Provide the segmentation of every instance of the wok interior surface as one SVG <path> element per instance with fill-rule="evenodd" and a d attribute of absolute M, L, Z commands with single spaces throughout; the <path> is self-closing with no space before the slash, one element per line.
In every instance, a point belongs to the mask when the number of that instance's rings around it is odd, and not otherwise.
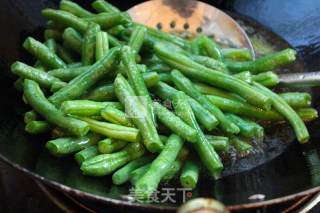
<path fill-rule="evenodd" d="M 72 158 L 54 158 L 43 148 L 49 136 L 29 136 L 24 132 L 23 113 L 29 109 L 23 105 L 21 94 L 14 90 L 13 85 L 14 77 L 10 74 L 9 65 L 17 59 L 28 62 L 30 59 L 20 46 L 26 35 L 31 35 L 41 39 L 41 27 L 46 21 L 40 17 L 40 10 L 45 7 L 55 7 L 59 1 L 40 1 L 32 0 L 24 1 L 20 0 L 16 1 L 5 0 L 1 2 L 1 21 L 6 33 L 1 33 L 0 42 L 2 50 L 0 60 L 2 71 L 0 79 L 0 97 L 2 98 L 0 114 L 0 157 L 14 163 L 17 168 L 24 168 L 45 178 L 44 182 L 54 181 L 81 191 L 91 193 L 90 198 L 115 203 L 122 201 L 129 205 L 142 205 L 129 203 L 126 199 L 130 189 L 130 185 L 120 186 L 113 186 L 110 177 L 100 178 L 86 177 L 82 175 L 78 165 Z M 267 200 L 281 197 L 300 192 L 318 186 L 320 182 L 320 173 L 307 163 L 308 155 L 315 155 L 319 147 L 316 142 L 319 138 L 319 120 L 308 125 L 312 139 L 308 145 L 302 146 L 296 142 L 288 125 L 277 125 L 266 129 L 267 135 L 264 143 L 249 157 L 233 163 L 229 163 L 220 180 L 214 181 L 203 177 L 197 188 L 186 198 L 203 197 L 213 197 L 228 205 L 250 203 L 249 196 L 256 194 L 264 194 Z M 235 16 L 241 24 L 248 26 L 251 35 L 261 34 L 277 49 L 286 48 L 288 44 L 278 37 L 250 20 Z M 167 202 L 159 204 L 147 204 L 146 206 L 157 208 L 176 207 L 181 203 L 183 198 L 182 193 L 176 192 L 174 198 L 175 202 Z M 303 61 L 298 61 L 296 65 L 286 68 L 287 71 L 297 72 L 303 70 Z M 318 99 L 319 90 L 312 91 L 315 107 L 319 110 Z M 161 186 L 164 188 L 171 188 L 176 189 L 180 187 L 179 181 Z M 56 187 L 67 190 L 60 185 L 55 184 Z M 127 5 L 121 8 L 128 8 Z"/>

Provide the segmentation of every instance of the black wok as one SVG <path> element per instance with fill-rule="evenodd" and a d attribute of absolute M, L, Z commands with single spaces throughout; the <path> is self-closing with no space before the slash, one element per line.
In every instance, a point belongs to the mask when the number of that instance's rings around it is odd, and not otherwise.
<path fill-rule="evenodd" d="M 43 147 L 48 136 L 33 137 L 26 134 L 23 129 L 22 115 L 27 109 L 23 104 L 19 93 L 15 91 L 12 85 L 15 78 L 10 74 L 9 67 L 12 62 L 18 59 L 29 62 L 30 58 L 21 47 L 22 40 L 29 34 L 41 39 L 41 26 L 45 25 L 45 21 L 40 15 L 40 9 L 47 7 L 56 7 L 59 1 L 38 0 L 18 1 L 3 0 L 0 3 L 0 20 L 1 24 L 0 43 L 1 50 L 0 57 L 1 74 L 0 79 L 0 96 L 1 100 L 0 109 L 0 159 L 40 181 L 65 192 L 85 199 L 97 201 L 110 205 L 118 205 L 124 207 L 132 207 L 147 210 L 173 210 L 180 205 L 183 198 L 180 192 L 174 198 L 177 203 L 169 202 L 158 204 L 142 204 L 132 203 L 126 200 L 129 193 L 129 186 L 119 187 L 112 186 L 110 178 L 91 178 L 82 176 L 76 163 L 70 159 L 58 159 L 50 156 Z M 319 149 L 317 142 L 320 136 L 318 128 L 320 124 L 317 120 L 308 126 L 312 137 L 309 144 L 301 146 L 294 140 L 291 130 L 285 125 L 277 125 L 267 129 L 267 136 L 265 145 L 261 146 L 261 150 L 247 158 L 234 163 L 228 166 L 221 179 L 215 182 L 208 179 L 202 180 L 197 188 L 190 197 L 214 197 L 233 209 L 266 205 L 276 202 L 281 202 L 311 193 L 320 191 L 320 173 L 314 168 L 320 165 L 315 162 L 311 166 L 307 159 L 311 157 L 318 157 L 317 153 Z M 251 27 L 269 40 L 278 50 L 289 46 L 284 40 L 249 19 L 233 15 L 242 23 Z M 306 57 L 306 52 L 302 52 L 304 57 L 295 66 L 287 67 L 289 71 L 301 71 L 312 62 L 312 57 Z M 129 8 L 140 1 L 131 1 L 127 3 L 116 1 L 110 1 L 124 10 Z M 256 194 L 265 194 L 265 201 L 250 200 L 249 197 Z M 313 88 L 314 106 L 318 108 L 319 90 Z M 177 182 L 163 187 L 178 188 Z"/>

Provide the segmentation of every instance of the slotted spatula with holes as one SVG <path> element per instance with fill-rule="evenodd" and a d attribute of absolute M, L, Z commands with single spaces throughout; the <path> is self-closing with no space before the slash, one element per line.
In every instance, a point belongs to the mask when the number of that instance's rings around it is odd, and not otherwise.
<path fill-rule="evenodd" d="M 146 25 L 150 27 L 157 27 L 163 31 L 168 32 L 186 32 L 191 35 L 195 35 L 201 32 L 202 33 L 209 36 L 213 36 L 217 42 L 228 45 L 232 44 L 232 46 L 239 48 L 248 48 L 253 56 L 255 56 L 254 50 L 250 40 L 243 29 L 228 15 L 222 11 L 208 4 L 199 1 L 191 0 L 152 0 L 137 5 L 128 10 L 128 12 L 135 21 Z M 320 72 L 304 72 L 300 73 L 279 74 L 279 76 L 281 85 L 294 87 L 309 86 L 320 86 Z"/>

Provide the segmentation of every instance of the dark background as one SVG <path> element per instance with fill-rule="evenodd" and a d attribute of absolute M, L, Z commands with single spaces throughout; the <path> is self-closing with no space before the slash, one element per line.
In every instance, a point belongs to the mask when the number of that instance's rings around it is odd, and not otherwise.
<path fill-rule="evenodd" d="M 306 67 L 309 71 L 318 70 L 320 63 L 318 59 L 320 55 L 320 0 L 262 0 L 208 1 L 205 2 L 211 3 L 221 8 L 225 8 L 240 14 L 248 16 L 256 20 L 281 36 L 291 44 L 299 53 L 306 62 Z M 0 164 L 0 212 L 60 212 L 38 189 L 37 187 L 30 179 L 1 163 Z M 8 57 L 4 58 L 2 53 L 11 52 L 11 48 L 20 48 L 21 45 L 19 36 L 26 36 L 28 31 L 21 35 L 17 27 L 9 27 L 12 26 L 17 26 L 34 22 L 34 18 L 41 19 L 40 11 L 46 1 L 45 0 L 39 1 L 39 4 L 30 4 L 36 1 L 23 0 L 1 0 L 0 3 L 0 22 L 2 29 L 0 35 L 0 59 L 1 67 L 5 67 L 20 56 L 13 54 Z M 9 16 L 12 10 L 12 17 L 18 12 L 14 11 L 17 7 L 11 6 L 14 4 L 20 4 L 21 11 L 24 7 L 32 8 L 35 14 L 40 14 L 32 19 L 29 17 L 24 17 L 22 11 L 20 19 L 15 19 Z M 0 81 L 2 87 L 11 85 L 11 82 Z M 141 1 L 128 1 L 127 7 L 129 7 Z M 115 0 L 111 2 L 117 5 L 120 1 Z M 5 44 L 14 42 L 13 46 Z M 5 9 L 7 13 L 1 13 Z M 30 28 L 30 32 L 34 30 Z M 313 211 L 318 213 L 318 210 Z"/>

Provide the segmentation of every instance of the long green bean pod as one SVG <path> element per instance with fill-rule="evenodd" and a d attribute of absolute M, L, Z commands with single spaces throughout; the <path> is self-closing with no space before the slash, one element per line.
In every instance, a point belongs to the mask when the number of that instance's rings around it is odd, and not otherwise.
<path fill-rule="evenodd" d="M 43 9 L 41 13 L 44 17 L 55 22 L 56 23 L 66 27 L 71 27 L 78 31 L 78 32 L 83 33 L 86 31 L 88 24 L 88 22 L 68 12 L 60 10 L 48 9 Z"/>
<path fill-rule="evenodd" d="M 143 165 L 140 167 L 132 171 L 130 175 L 130 181 L 131 185 L 135 186 L 136 184 L 143 175 L 147 172 L 151 165 L 151 163 L 146 163 L 148 164 Z"/>
<path fill-rule="evenodd" d="M 101 110 L 101 116 L 106 120 L 112 123 L 121 125 L 130 127 L 134 127 L 133 123 L 131 121 L 126 114 L 126 113 L 116 108 L 111 106 L 108 106 Z"/>
<path fill-rule="evenodd" d="M 74 29 L 70 27 L 69 27 L 65 29 L 62 36 L 63 38 L 63 46 L 64 46 L 72 50 L 77 53 L 81 54 L 82 52 L 82 47 L 83 39 L 81 35 Z"/>
<path fill-rule="evenodd" d="M 138 142 L 140 141 L 139 130 L 135 128 L 127 127 L 119 125 L 99 121 L 89 118 L 80 117 L 79 119 L 86 122 L 89 126 L 91 130 L 92 131 L 108 137 L 125 141 L 132 142 Z"/>
<path fill-rule="evenodd" d="M 132 176 L 132 172 L 141 167 L 149 163 L 153 160 L 153 157 L 149 156 L 145 156 L 132 161 L 126 165 L 121 168 L 112 175 L 112 180 L 113 184 L 119 185 L 123 184 L 128 181 L 131 177 Z M 145 173 L 144 171 L 143 175 Z"/>
<path fill-rule="evenodd" d="M 205 108 L 209 111 L 218 119 L 220 128 L 224 131 L 229 133 L 236 134 L 240 131 L 238 127 L 232 122 L 227 119 L 221 111 L 221 110 L 214 105 L 208 100 L 206 96 L 202 95 L 195 87 L 190 80 L 183 75 L 183 74 L 176 70 L 175 70 L 171 72 L 172 79 L 177 87 L 196 100 Z"/>
<path fill-rule="evenodd" d="M 26 98 L 29 105 L 38 113 L 49 122 L 67 131 L 76 136 L 83 136 L 87 134 L 89 130 L 88 124 L 82 121 L 72 118 L 64 116 L 62 112 L 55 108 L 46 98 L 37 83 L 31 80 L 26 79 L 24 82 L 24 94 Z"/>
<path fill-rule="evenodd" d="M 255 75 L 252 76 L 252 80 L 257 82 L 261 84 L 266 87 L 273 87 L 279 84 L 280 80 L 278 76 L 278 75 L 273 72 L 269 71 L 270 72 L 265 72 Z"/>
<path fill-rule="evenodd" d="M 154 102 L 154 104 L 155 112 L 159 120 L 176 134 L 183 138 L 187 141 L 193 143 L 197 142 L 197 133 L 194 129 L 184 122 L 181 118 L 177 116 L 172 112 L 167 109 L 167 108 L 156 102 Z"/>
<path fill-rule="evenodd" d="M 76 100 L 72 101 L 65 101 L 61 106 L 61 110 L 64 114 L 68 114 L 80 116 L 88 116 L 86 117 L 100 115 L 101 111 L 105 108 L 109 106 L 119 109 L 122 109 L 122 105 L 118 102 L 98 102 L 86 100 Z"/>
<path fill-rule="evenodd" d="M 95 101 L 107 101 L 114 100 L 116 97 L 114 91 L 114 89 L 113 84 L 104 84 L 102 85 L 97 87 L 90 91 L 82 97 L 82 98 Z M 143 78 L 145 83 L 148 88 L 152 87 L 158 84 L 160 80 L 160 76 L 155 72 L 145 72 L 147 73 L 142 73 Z M 56 76 L 60 75 L 60 73 L 55 73 Z M 61 69 L 61 75 L 63 75 L 62 72 L 62 70 Z"/>
<path fill-rule="evenodd" d="M 138 97 L 136 97 L 133 90 L 126 79 L 119 73 L 114 82 L 114 86 L 115 92 L 118 98 L 123 105 L 128 116 L 139 130 L 141 135 L 143 139 L 143 143 L 150 152 L 157 152 L 161 150 L 163 146 L 158 134 L 155 126 L 150 116 L 149 117 L 145 108 L 140 101 Z"/>
<path fill-rule="evenodd" d="M 267 88 L 263 86 L 258 83 L 254 83 L 255 88 L 262 92 L 262 93 L 271 97 L 273 107 L 289 121 L 294 130 L 298 140 L 300 143 L 304 143 L 308 142 L 309 138 L 310 137 L 307 129 L 303 121 L 299 116 L 285 101 L 285 100 L 278 95 Z"/>
<path fill-rule="evenodd" d="M 152 105 L 152 100 L 149 93 L 146 85 L 140 71 L 137 67 L 135 60 L 135 54 L 131 49 L 130 47 L 126 46 L 124 46 L 121 50 L 121 56 L 122 62 L 124 65 L 126 69 L 126 73 L 128 77 L 130 85 L 131 85 L 135 93 L 135 95 L 140 96 L 139 98 L 141 99 L 142 103 L 146 108 L 150 117 L 151 117 L 152 121 L 156 124 L 156 121 L 153 108 Z"/>
<path fill-rule="evenodd" d="M 85 66 L 93 64 L 95 60 L 96 42 L 96 36 L 97 34 L 100 30 L 100 26 L 94 23 L 90 22 L 88 25 L 88 27 L 84 35 L 82 47 L 82 64 Z"/>
<path fill-rule="evenodd" d="M 220 49 L 220 51 L 222 55 L 223 59 L 227 59 L 237 61 L 249 61 L 253 60 L 252 54 L 251 53 L 249 49 L 245 48 L 222 48 L 224 49 Z"/>
<path fill-rule="evenodd" d="M 282 115 L 277 112 L 273 110 L 266 111 L 248 104 L 243 102 L 239 101 L 232 100 L 216 96 L 211 95 L 207 95 L 208 99 L 214 104 L 222 110 L 226 112 L 229 112 L 234 114 L 241 115 L 251 118 L 256 118 L 261 120 L 272 121 L 284 121 L 285 119 Z M 297 109 L 296 111 L 301 118 L 301 119 L 305 121 L 309 121 L 313 120 L 317 118 L 317 113 L 315 113 L 314 109 L 310 108 L 300 108 L 302 109 Z"/>
<path fill-rule="evenodd" d="M 98 155 L 99 153 L 98 149 L 96 145 L 91 145 L 93 146 L 90 146 L 86 148 L 75 154 L 74 159 L 75 157 L 75 159 L 78 163 L 80 165 L 86 160 L 87 160 Z"/>
<path fill-rule="evenodd" d="M 200 51 L 201 53 L 210 57 L 217 60 L 221 61 L 222 59 L 222 55 L 220 51 L 220 49 L 217 44 L 213 40 L 208 37 L 204 35 L 201 35 L 196 38 L 197 39 L 199 39 L 199 43 Z"/>
<path fill-rule="evenodd" d="M 184 165 L 180 176 L 180 182 L 183 187 L 186 188 L 194 189 L 196 186 L 199 178 L 200 168 L 198 162 L 194 160 L 187 160 Z"/>
<path fill-rule="evenodd" d="M 112 68 L 114 63 L 117 58 L 119 52 L 119 48 L 113 48 L 106 54 L 104 58 L 97 62 L 86 71 L 78 76 L 74 79 L 66 86 L 57 92 L 52 95 L 49 99 L 54 105 L 59 106 L 63 101 L 75 99 L 83 95 L 85 91 L 91 87 L 98 81 L 106 75 Z"/>
<path fill-rule="evenodd" d="M 172 134 L 169 138 L 162 151 L 151 164 L 149 168 L 145 174 L 138 180 L 135 187 L 135 191 L 136 195 L 142 195 L 142 197 L 147 198 L 157 189 L 158 185 L 168 169 L 173 163 L 177 157 L 179 152 L 182 148 L 183 144 L 183 140 L 179 136 Z"/>
<path fill-rule="evenodd" d="M 232 61 L 225 61 L 225 63 L 230 71 L 235 72 L 240 72 L 249 70 L 251 73 L 255 74 L 268 71 L 273 70 L 280 67 L 281 66 L 289 64 L 296 60 L 296 51 L 288 48 L 288 49 L 283 50 L 269 55 L 263 56 L 259 58 L 254 61 L 246 61 L 242 62 Z"/>
<path fill-rule="evenodd" d="M 203 94 L 208 95 L 212 95 L 222 97 L 228 99 L 239 101 L 241 101 L 245 102 L 245 100 L 236 94 L 235 93 L 231 93 L 227 91 L 223 90 L 213 87 L 207 85 L 202 83 L 194 83 L 195 87 Z"/>
<path fill-rule="evenodd" d="M 197 101 L 190 97 L 189 96 L 189 101 L 196 117 L 200 124 L 204 126 L 208 131 L 210 131 L 216 127 L 218 123 L 217 119 L 207 110 L 202 106 Z M 164 100 L 171 100 L 172 102 L 173 96 L 179 91 L 174 88 L 166 84 L 167 83 L 160 82 L 159 84 L 154 87 L 153 88 L 153 92 Z"/>
<path fill-rule="evenodd" d="M 306 93 L 293 92 L 290 92 L 286 93 L 281 93 L 279 94 L 290 106 L 294 108 L 298 108 L 309 107 L 311 103 L 311 98 L 310 94 Z M 237 95 L 226 91 L 209 86 L 205 84 L 199 83 L 194 83 L 194 84 L 199 91 L 203 94 L 216 96 L 236 101 L 246 102 L 244 99 Z M 260 73 L 263 74 L 265 73 Z"/>
<path fill-rule="evenodd" d="M 217 178 L 223 168 L 222 162 L 221 161 L 218 155 L 214 149 L 209 143 L 201 129 L 196 120 L 193 112 L 189 103 L 188 104 L 188 99 L 186 95 L 182 92 L 178 92 L 175 96 L 174 99 L 174 103 L 175 111 L 184 121 L 195 129 L 196 129 L 197 133 L 197 140 L 194 144 L 199 156 L 203 163 L 207 168 L 210 173 L 210 175 Z"/>
<path fill-rule="evenodd" d="M 129 21 L 127 14 L 126 13 L 114 12 L 107 13 L 103 12 L 105 13 L 100 13 L 96 15 L 89 17 L 83 19 L 89 22 L 95 22 L 95 23 L 100 25 L 102 29 L 104 29 L 106 30 L 111 28 L 117 25 L 121 24 L 125 24 L 129 23 L 130 19 Z"/>
<path fill-rule="evenodd" d="M 233 77 L 235 77 L 249 84 L 251 84 L 253 79 L 252 80 L 252 76 L 250 72 L 251 71 L 244 71 L 233 75 Z"/>
<path fill-rule="evenodd" d="M 94 101 L 108 101 L 115 100 L 116 98 L 115 91 L 114 93 L 114 88 L 113 84 L 105 84 L 97 87 L 90 91 L 81 98 Z"/>
<path fill-rule="evenodd" d="M 96 34 L 96 58 L 97 62 L 99 60 L 108 52 L 109 48 L 108 34 L 105 32 L 104 32 L 101 31 Z"/>
<path fill-rule="evenodd" d="M 148 39 L 147 37 L 151 38 L 156 41 L 161 41 L 161 42 L 165 41 L 166 42 L 172 46 L 172 44 L 177 47 L 183 48 L 184 49 L 188 47 L 190 47 L 189 46 L 188 42 L 184 39 L 175 35 L 165 32 L 161 31 L 148 27 L 147 26 L 147 31 L 146 40 Z"/>
<path fill-rule="evenodd" d="M 52 125 L 45 121 L 31 121 L 27 123 L 25 127 L 25 131 L 29 133 L 30 134 L 35 134 L 33 135 L 45 133 L 49 132 L 52 128 Z"/>
<path fill-rule="evenodd" d="M 264 131 L 263 127 L 256 123 L 247 119 L 245 119 L 233 114 L 226 114 L 226 117 L 233 122 L 238 126 L 240 130 L 239 134 L 245 137 L 251 138 L 256 137 L 260 138 L 264 136 Z"/>
<path fill-rule="evenodd" d="M 41 87 L 50 89 L 51 88 L 53 84 L 58 83 L 62 85 L 66 85 L 66 83 L 61 81 L 61 80 L 53 76 L 52 76 L 46 72 L 32 67 L 28 65 L 21 62 L 15 62 L 11 67 L 11 71 L 15 74 L 21 76 L 19 77 L 24 78 L 36 81 Z"/>
<path fill-rule="evenodd" d="M 193 61 L 189 58 L 179 53 L 174 52 L 166 47 L 163 43 L 156 44 L 154 49 L 158 57 L 159 57 L 171 66 L 179 70 L 189 77 L 203 81 L 211 85 L 219 87 L 230 91 L 238 94 L 245 99 L 250 103 L 254 105 L 269 110 L 271 107 L 271 100 L 267 97 L 259 92 L 255 91 L 251 86 L 244 82 L 236 78 L 226 74 L 209 69 L 204 66 Z"/>
<path fill-rule="evenodd" d="M 94 9 L 98 12 L 100 13 L 105 12 L 120 12 L 120 10 L 106 1 L 102 0 L 97 0 L 95 1 L 91 4 Z"/>
<path fill-rule="evenodd" d="M 60 3 L 60 8 L 61 10 L 69 12 L 73 14 L 78 17 L 83 18 L 93 16 L 94 14 L 87 10 L 83 8 L 77 4 L 71 1 L 66 0 L 62 0 Z"/>
<path fill-rule="evenodd" d="M 45 146 L 49 151 L 52 154 L 56 156 L 65 156 L 73 153 L 78 152 L 95 144 L 99 138 L 99 136 L 94 134 L 88 134 L 88 135 L 78 138 L 69 137 L 65 138 L 60 138 L 53 140 L 48 141 Z"/>
<path fill-rule="evenodd" d="M 145 27 L 141 25 L 136 25 L 138 26 L 135 26 L 133 31 L 130 37 L 128 44 L 131 48 L 134 53 L 135 54 L 139 54 L 139 52 L 142 46 L 144 41 L 145 35 L 147 31 L 146 27 Z"/>
<path fill-rule="evenodd" d="M 123 149 L 121 151 L 110 154 L 102 154 L 94 157 L 87 160 L 82 163 L 81 169 L 85 175 L 96 176 L 104 176 L 109 174 L 113 172 L 117 169 L 129 162 L 136 159 L 140 157 L 144 154 L 145 150 L 143 146 L 139 143 L 130 143 Z"/>
<path fill-rule="evenodd" d="M 166 172 L 166 174 L 162 177 L 161 181 L 164 182 L 168 182 L 173 179 L 174 179 L 175 176 L 178 176 L 178 174 L 180 171 L 183 165 L 183 162 L 181 160 L 177 160 L 173 162 L 173 163 L 170 167 Z"/>
<path fill-rule="evenodd" d="M 127 143 L 126 141 L 122 141 L 108 138 L 103 140 L 102 140 L 98 142 L 98 149 L 100 153 L 105 154 L 109 154 L 114 152 L 120 150 L 127 145 Z"/>
<path fill-rule="evenodd" d="M 226 152 L 228 151 L 230 146 L 229 145 L 229 139 L 228 137 L 220 136 L 207 135 L 205 136 L 208 141 L 214 148 L 217 152 Z"/>
<path fill-rule="evenodd" d="M 23 44 L 23 46 L 28 52 L 34 56 L 44 65 L 54 69 L 57 68 L 66 68 L 66 65 L 54 52 L 50 51 L 50 49 L 40 42 L 34 39 L 35 38 L 28 37 Z"/>
<path fill-rule="evenodd" d="M 295 108 L 299 108 L 310 107 L 311 103 L 311 99 L 312 99 L 310 94 L 308 93 L 292 92 L 288 92 L 286 93 L 282 93 L 278 95 L 283 98 L 291 107 Z"/>
<path fill-rule="evenodd" d="M 194 55 L 193 55 L 189 57 L 194 61 L 207 67 L 207 68 L 226 73 L 228 73 L 228 70 L 225 64 L 222 62 L 206 56 Z"/>
<path fill-rule="evenodd" d="M 312 108 L 300 108 L 296 110 L 296 111 L 303 121 L 308 122 L 308 121 L 312 121 L 318 118 L 318 111 L 316 109 Z"/>
<path fill-rule="evenodd" d="M 80 67 L 74 67 L 58 69 L 54 69 L 49 71 L 48 74 L 55 77 L 60 79 L 63 81 L 69 81 L 73 79 L 83 73 L 89 69 L 90 69 L 90 66 L 82 66 Z"/>

